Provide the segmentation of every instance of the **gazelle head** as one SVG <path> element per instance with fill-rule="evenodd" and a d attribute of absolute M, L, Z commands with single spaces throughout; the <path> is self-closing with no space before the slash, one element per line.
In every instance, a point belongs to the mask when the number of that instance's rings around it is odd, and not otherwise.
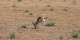
<path fill-rule="evenodd" d="M 44 14 L 42 14 L 37 17 L 41 17 L 41 21 L 45 24 L 46 19 L 49 18 Z"/>
<path fill-rule="evenodd" d="M 47 19 L 48 17 L 44 14 L 42 14 L 40 15 L 37 16 L 40 17 L 43 19 Z"/>

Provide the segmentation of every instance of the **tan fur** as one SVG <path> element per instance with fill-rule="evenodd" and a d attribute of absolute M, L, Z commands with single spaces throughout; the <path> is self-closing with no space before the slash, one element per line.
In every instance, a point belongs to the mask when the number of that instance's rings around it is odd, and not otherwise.
<path fill-rule="evenodd" d="M 47 17 L 44 18 L 43 15 L 38 17 L 36 22 L 32 22 L 33 26 L 34 24 L 35 29 L 40 27 L 40 25 L 44 25 L 45 23 L 45 19 L 47 19 Z"/>

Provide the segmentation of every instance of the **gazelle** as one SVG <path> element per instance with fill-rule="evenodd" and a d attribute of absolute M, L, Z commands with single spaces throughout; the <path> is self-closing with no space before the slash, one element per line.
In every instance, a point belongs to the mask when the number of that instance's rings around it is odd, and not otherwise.
<path fill-rule="evenodd" d="M 34 24 L 35 29 L 40 27 L 41 26 L 45 24 L 45 19 L 49 18 L 48 17 L 44 17 L 44 14 L 43 14 L 37 18 L 36 22 L 32 22 L 33 26 Z"/>

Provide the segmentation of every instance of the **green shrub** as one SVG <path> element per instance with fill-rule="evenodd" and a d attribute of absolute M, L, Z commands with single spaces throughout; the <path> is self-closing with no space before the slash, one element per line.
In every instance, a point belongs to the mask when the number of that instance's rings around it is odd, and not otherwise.
<path fill-rule="evenodd" d="M 47 22 L 46 26 L 54 26 L 54 23 L 50 21 L 48 22 Z"/>
<path fill-rule="evenodd" d="M 80 30 L 78 30 L 78 33 L 80 33 Z"/>
<path fill-rule="evenodd" d="M 9 33 L 10 39 L 15 39 L 15 34 L 16 33 L 13 32 Z"/>
<path fill-rule="evenodd" d="M 21 24 L 21 28 L 27 28 L 27 24 Z"/>
<path fill-rule="evenodd" d="M 73 38 L 78 38 L 78 33 L 80 32 L 73 30 L 72 33 L 71 33 Z"/>

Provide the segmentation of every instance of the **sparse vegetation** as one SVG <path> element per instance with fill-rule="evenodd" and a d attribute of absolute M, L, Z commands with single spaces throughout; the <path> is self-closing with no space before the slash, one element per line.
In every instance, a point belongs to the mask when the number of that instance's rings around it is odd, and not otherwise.
<path fill-rule="evenodd" d="M 80 33 L 80 30 L 77 31 Z"/>
<path fill-rule="evenodd" d="M 68 9 L 63 9 L 63 11 L 68 11 Z"/>
<path fill-rule="evenodd" d="M 15 39 L 15 34 L 16 33 L 13 32 L 9 33 L 10 39 Z"/>
<path fill-rule="evenodd" d="M 62 40 L 63 40 L 63 34 L 60 34 L 60 35 L 59 39 Z"/>
<path fill-rule="evenodd" d="M 49 9 L 50 11 L 54 11 L 54 9 L 49 7 L 52 7 L 49 5 L 45 6 L 50 8 Z"/>
<path fill-rule="evenodd" d="M 66 0 L 63 1 L 66 2 Z"/>
<path fill-rule="evenodd" d="M 43 0 L 38 0 L 41 1 Z"/>
<path fill-rule="evenodd" d="M 51 8 L 48 10 L 52 11 L 55 10 Z"/>
<path fill-rule="evenodd" d="M 25 13 L 29 13 L 29 10 L 25 10 Z"/>
<path fill-rule="evenodd" d="M 50 26 L 48 27 L 53 26 L 54 26 L 54 23 L 50 21 L 48 21 L 46 25 L 46 26 Z"/>
<path fill-rule="evenodd" d="M 1 36 L 0 38 L 2 38 Z"/>
<path fill-rule="evenodd" d="M 50 5 L 47 5 L 47 7 L 50 7 Z"/>
<path fill-rule="evenodd" d="M 31 13 L 29 13 L 29 15 L 34 15 Z"/>
<path fill-rule="evenodd" d="M 78 33 L 80 32 L 73 30 L 71 34 L 73 38 L 78 38 Z"/>
<path fill-rule="evenodd" d="M 12 7 L 17 7 L 14 5 L 12 5 Z"/>
<path fill-rule="evenodd" d="M 7 0 L 9 1 L 11 0 Z"/>
<path fill-rule="evenodd" d="M 27 28 L 27 24 L 21 24 L 21 28 Z"/>
<path fill-rule="evenodd" d="M 16 0 L 20 2 L 23 0 Z"/>
<path fill-rule="evenodd" d="M 76 0 L 73 0 L 73 4 L 76 5 Z"/>

